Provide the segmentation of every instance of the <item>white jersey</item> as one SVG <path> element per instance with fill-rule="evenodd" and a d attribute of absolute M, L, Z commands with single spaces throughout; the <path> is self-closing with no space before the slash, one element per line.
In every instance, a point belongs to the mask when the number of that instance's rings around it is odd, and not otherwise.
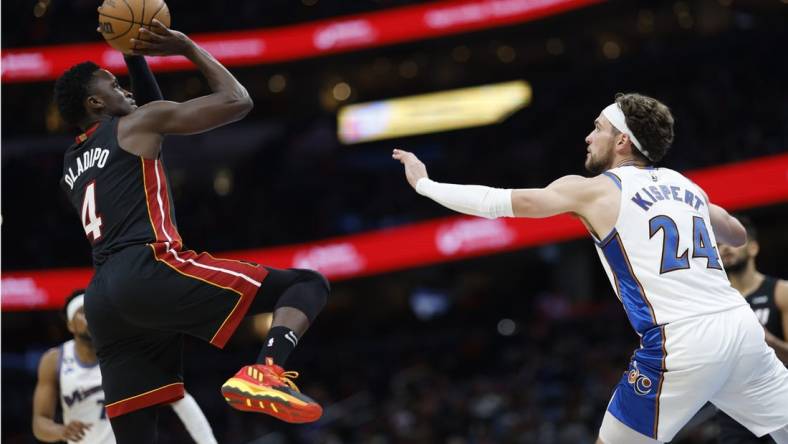
<path fill-rule="evenodd" d="M 91 366 L 81 363 L 76 355 L 74 339 L 62 344 L 60 351 L 60 359 L 58 373 L 60 392 L 60 398 L 63 415 L 63 423 L 67 425 L 70 421 L 77 420 L 85 423 L 92 424 L 79 444 L 115 444 L 115 439 L 109 421 L 106 417 L 104 405 L 104 393 L 101 385 L 102 379 L 98 363 Z"/>
<path fill-rule="evenodd" d="M 758 436 L 788 425 L 788 372 L 764 339 L 764 331 L 744 298 L 729 283 L 718 254 L 705 195 L 699 187 L 682 175 L 669 169 L 626 166 L 604 172 L 621 188 L 621 200 L 617 221 L 609 234 L 597 242 L 597 249 L 605 269 L 630 321 L 641 340 L 610 401 L 599 435 L 607 442 L 643 442 L 643 435 L 668 443 L 706 402 L 711 402 Z"/>
<path fill-rule="evenodd" d="M 641 335 L 649 329 L 689 317 L 729 310 L 746 304 L 744 298 L 730 285 L 717 252 L 716 241 L 710 222 L 708 204 L 700 188 L 678 172 L 664 168 L 647 168 L 624 166 L 604 172 L 621 188 L 621 200 L 618 218 L 612 231 L 601 240 L 595 238 L 597 250 L 614 290 L 622 303 L 632 326 Z"/>

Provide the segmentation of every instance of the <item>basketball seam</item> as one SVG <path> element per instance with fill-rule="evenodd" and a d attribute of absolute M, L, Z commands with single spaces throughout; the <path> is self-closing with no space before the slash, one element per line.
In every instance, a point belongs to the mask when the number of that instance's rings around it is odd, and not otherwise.
<path fill-rule="evenodd" d="M 114 16 L 101 13 L 99 15 L 116 20 L 121 21 L 128 23 L 144 25 L 145 24 L 140 22 L 134 21 L 130 21 L 124 18 L 122 18 Z"/>
<path fill-rule="evenodd" d="M 117 39 L 124 36 L 125 35 L 129 32 L 136 22 L 113 16 L 107 14 L 99 13 L 99 16 L 102 16 L 116 20 L 126 22 L 130 24 L 129 28 L 124 31 L 123 33 L 111 38 L 106 38 L 104 39 L 108 41 Z"/>
<path fill-rule="evenodd" d="M 149 23 L 151 24 L 158 14 L 163 8 L 166 5 L 164 1 L 162 1 L 159 7 L 154 13 L 150 19 L 150 21 Z M 150 29 L 150 27 L 147 28 Z"/>
<path fill-rule="evenodd" d="M 109 39 L 104 38 L 107 41 L 111 41 L 117 39 L 126 35 L 131 29 L 135 25 L 134 18 L 134 13 L 132 8 L 126 0 L 123 0 L 124 4 L 126 5 L 129 10 L 130 18 L 131 16 L 131 21 L 126 20 L 118 17 L 114 17 L 106 14 L 99 13 L 100 16 L 104 15 L 103 16 L 117 20 L 129 22 L 130 24 L 129 28 L 125 30 L 122 34 L 116 36 Z"/>
<path fill-rule="evenodd" d="M 126 4 L 129 9 L 131 17 L 131 21 L 132 25 L 135 24 L 135 16 L 133 10 L 133 9 L 130 5 L 127 0 L 123 0 L 124 4 Z M 136 49 L 136 42 L 132 47 L 131 49 L 134 50 Z M 143 17 L 142 16 L 141 21 L 145 18 Z M 143 1 L 143 8 L 144 6 L 144 0 Z M 130 26 L 129 31 L 131 28 Z M 138 33 L 139 35 L 139 30 Z"/>
<path fill-rule="evenodd" d="M 133 19 L 135 18 L 133 9 L 127 0 L 123 0 L 124 4 L 128 7 L 130 13 L 131 19 L 132 22 L 136 20 Z"/>
<path fill-rule="evenodd" d="M 155 12 L 151 18 L 151 24 L 154 19 L 155 19 L 158 14 L 163 8 L 165 5 L 166 4 L 162 1 L 160 6 Z"/>

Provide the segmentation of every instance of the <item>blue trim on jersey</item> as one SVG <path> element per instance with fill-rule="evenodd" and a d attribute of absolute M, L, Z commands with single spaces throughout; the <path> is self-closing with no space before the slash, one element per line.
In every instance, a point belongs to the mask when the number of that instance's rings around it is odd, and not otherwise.
<path fill-rule="evenodd" d="M 610 178 L 620 190 L 622 189 L 621 180 L 617 175 L 608 171 L 606 171 L 602 173 L 602 174 Z"/>
<path fill-rule="evenodd" d="M 597 240 L 595 236 L 594 237 L 592 232 L 592 238 L 593 236 L 595 242 L 599 245 L 599 247 L 604 249 L 605 246 L 612 238 L 617 232 L 616 228 L 615 227 L 601 240 Z"/>
<path fill-rule="evenodd" d="M 608 408 L 609 412 L 627 426 L 640 433 L 658 440 L 659 424 L 659 401 L 662 389 L 665 357 L 666 353 L 664 348 L 665 340 L 664 326 L 648 330 L 642 337 L 641 347 L 634 353 L 627 372 L 623 375 L 617 386 Z"/>
<path fill-rule="evenodd" d="M 617 292 L 632 326 L 639 333 L 643 333 L 657 324 L 652 308 L 647 299 L 642 286 L 635 276 L 618 233 L 614 231 L 607 237 L 611 237 L 605 244 L 600 246 L 614 276 L 617 288 Z"/>
<path fill-rule="evenodd" d="M 83 363 L 79 358 L 75 348 L 77 344 L 74 344 L 74 359 L 78 366 L 85 369 L 89 369 L 93 368 L 99 364 L 98 359 L 97 359 L 95 363 L 91 365 L 92 364 Z"/>

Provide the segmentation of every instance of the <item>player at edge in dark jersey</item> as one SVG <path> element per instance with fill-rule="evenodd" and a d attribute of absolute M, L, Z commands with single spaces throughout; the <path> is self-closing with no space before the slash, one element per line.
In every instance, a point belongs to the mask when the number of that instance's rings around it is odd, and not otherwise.
<path fill-rule="evenodd" d="M 185 249 L 177 230 L 169 185 L 160 152 L 164 135 L 201 133 L 242 119 L 254 106 L 245 88 L 214 58 L 184 35 L 155 21 L 150 30 L 140 29 L 140 40 L 131 39 L 135 49 L 126 59 L 134 94 L 120 87 L 114 75 L 89 61 L 73 66 L 56 81 L 55 98 L 62 118 L 84 131 L 65 154 L 62 185 L 74 206 L 93 249 L 95 273 L 86 292 L 85 310 L 101 367 L 108 416 L 118 444 L 156 442 L 157 406 L 183 398 L 182 343 L 184 333 L 200 338 L 220 348 L 224 346 L 244 316 L 273 311 L 273 323 L 256 363 L 243 367 L 220 388 L 224 399 L 236 409 L 264 413 L 288 422 L 315 422 L 323 413 L 316 401 L 300 393 L 292 380 L 298 373 L 285 371 L 281 366 L 327 301 L 330 286 L 323 276 L 311 270 L 276 269 L 247 262 L 222 259 Z M 164 101 L 145 60 L 146 55 L 182 55 L 192 62 L 205 77 L 212 93 L 181 103 Z"/>
<path fill-rule="evenodd" d="M 785 338 L 788 333 L 788 281 L 776 277 L 765 275 L 757 270 L 755 260 L 760 249 L 757 231 L 748 217 L 736 215 L 746 230 L 748 240 L 743 246 L 735 247 L 724 244 L 719 244 L 721 258 L 731 285 L 743 295 L 764 327 L 767 344 L 775 350 L 777 356 L 783 363 L 788 364 L 788 343 Z M 723 444 L 741 444 L 774 443 L 770 437 L 757 437 L 744 427 L 722 412 L 717 413 L 717 422 L 720 430 L 718 443 Z"/>

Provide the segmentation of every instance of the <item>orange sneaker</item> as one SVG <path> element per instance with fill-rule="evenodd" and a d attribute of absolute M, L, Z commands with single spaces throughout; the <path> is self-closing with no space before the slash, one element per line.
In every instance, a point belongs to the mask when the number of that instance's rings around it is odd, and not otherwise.
<path fill-rule="evenodd" d="M 268 414 L 288 423 L 306 423 L 318 420 L 322 414 L 322 407 L 309 397 L 303 394 L 291 380 L 298 377 L 298 373 L 293 371 L 284 371 L 280 366 L 273 364 L 272 360 L 267 360 L 266 364 L 257 364 L 244 366 L 232 377 L 222 385 L 221 391 L 226 401 L 235 409 Z"/>

